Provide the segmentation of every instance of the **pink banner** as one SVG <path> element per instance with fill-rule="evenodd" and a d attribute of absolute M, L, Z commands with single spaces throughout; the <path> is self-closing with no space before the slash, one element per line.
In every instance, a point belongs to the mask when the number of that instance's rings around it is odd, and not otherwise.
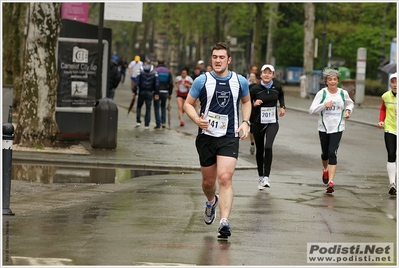
<path fill-rule="evenodd" d="M 61 14 L 61 18 L 79 21 L 80 22 L 87 23 L 88 21 L 88 3 L 81 3 L 72 2 L 68 3 L 62 3 Z"/>

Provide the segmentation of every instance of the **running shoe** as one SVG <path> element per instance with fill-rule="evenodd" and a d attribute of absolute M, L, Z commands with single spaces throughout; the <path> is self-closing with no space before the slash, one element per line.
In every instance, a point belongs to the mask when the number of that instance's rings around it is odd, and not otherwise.
<path fill-rule="evenodd" d="M 328 171 L 328 169 L 323 169 L 323 171 L 322 180 L 324 184 L 327 184 L 329 180 Z"/>
<path fill-rule="evenodd" d="M 204 220 L 207 225 L 211 225 L 214 221 L 216 217 L 215 209 L 216 209 L 218 202 L 218 195 L 215 195 L 215 203 L 212 205 L 209 204 L 207 200 L 206 203 L 206 204 Z"/>
<path fill-rule="evenodd" d="M 333 181 L 329 181 L 328 183 L 328 187 L 326 189 L 326 193 L 333 193 L 334 191 L 334 185 Z"/>
<path fill-rule="evenodd" d="M 396 195 L 397 194 L 397 190 L 395 184 L 390 184 L 389 189 L 389 194 L 392 195 Z"/>
<path fill-rule="evenodd" d="M 184 126 L 185 125 L 183 120 L 182 122 L 181 120 L 180 125 L 180 126 Z"/>
<path fill-rule="evenodd" d="M 254 155 L 255 150 L 255 146 L 254 145 L 250 145 L 250 154 L 253 155 Z"/>
<path fill-rule="evenodd" d="M 140 127 L 141 125 L 141 123 L 136 123 L 136 127 Z"/>
<path fill-rule="evenodd" d="M 270 187 L 270 185 L 269 178 L 266 176 L 262 177 L 259 177 L 259 180 L 258 189 L 261 190 L 265 189 L 266 187 Z"/>
<path fill-rule="evenodd" d="M 222 239 L 227 240 L 230 235 L 231 237 L 231 229 L 229 223 L 227 219 L 222 219 L 219 226 L 218 231 L 217 239 Z"/>

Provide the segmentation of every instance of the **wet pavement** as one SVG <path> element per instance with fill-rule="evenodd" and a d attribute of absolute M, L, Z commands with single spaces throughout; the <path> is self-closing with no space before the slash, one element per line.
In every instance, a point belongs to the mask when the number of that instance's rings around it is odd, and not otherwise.
<path fill-rule="evenodd" d="M 131 95 L 127 84 L 117 89 L 115 101 L 118 106 L 118 137 L 116 150 L 92 149 L 89 142 L 80 142 L 89 151 L 88 155 L 70 155 L 50 153 L 13 152 L 13 179 L 11 187 L 11 209 L 16 215 L 3 217 L 3 265 L 56 265 L 149 265 L 153 266 L 180 265 L 186 266 L 199 265 L 303 266 L 308 264 L 306 257 L 306 245 L 310 242 L 351 243 L 388 242 L 396 244 L 397 200 L 387 194 L 385 162 L 385 150 L 381 133 L 375 126 L 378 119 L 379 98 L 366 98 L 364 105 L 356 107 L 344 137 L 347 144 L 340 149 L 339 158 L 343 160 L 338 171 L 340 177 L 351 177 L 350 181 L 341 179 L 339 189 L 332 195 L 325 194 L 321 185 L 318 141 L 314 139 L 317 118 L 306 114 L 312 99 L 300 99 L 298 87 L 286 87 L 287 118 L 282 121 L 274 151 L 272 188 L 262 192 L 257 189 L 255 156 L 249 154 L 249 139 L 241 142 L 239 159 L 233 181 L 235 193 L 233 210 L 230 219 L 233 234 L 229 241 L 217 241 L 216 236 L 218 219 L 211 227 L 203 224 L 204 196 L 202 192 L 198 158 L 194 144 L 196 127 L 186 116 L 186 127 L 179 127 L 175 99 L 172 98 L 171 128 L 156 132 L 153 116 L 150 129 L 135 128 L 135 113 L 126 116 Z M 356 139 L 357 133 L 368 133 L 362 140 Z M 302 128 L 294 122 L 304 122 Z M 301 135 L 291 135 L 300 130 Z"/>

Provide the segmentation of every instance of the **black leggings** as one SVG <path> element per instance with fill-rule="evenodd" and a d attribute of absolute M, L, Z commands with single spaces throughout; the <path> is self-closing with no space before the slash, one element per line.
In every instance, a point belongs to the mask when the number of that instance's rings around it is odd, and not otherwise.
<path fill-rule="evenodd" d="M 256 158 L 258 173 L 259 176 L 269 176 L 270 174 L 273 155 L 272 151 L 272 147 L 277 133 L 279 129 L 279 125 L 277 121 L 276 123 L 268 124 L 267 125 L 263 124 L 256 123 L 252 124 L 252 129 L 256 146 Z M 266 141 L 264 140 L 266 135 Z"/>
<path fill-rule="evenodd" d="M 385 132 L 384 137 L 386 148 L 388 156 L 388 162 L 396 162 L 396 156 L 397 144 L 396 135 L 391 133 Z"/>
<path fill-rule="evenodd" d="M 340 132 L 328 134 L 324 132 L 319 131 L 319 135 L 321 147 L 322 151 L 321 158 L 323 161 L 328 160 L 328 164 L 331 165 L 336 165 L 337 163 L 337 153 L 342 135 L 342 132 Z"/>

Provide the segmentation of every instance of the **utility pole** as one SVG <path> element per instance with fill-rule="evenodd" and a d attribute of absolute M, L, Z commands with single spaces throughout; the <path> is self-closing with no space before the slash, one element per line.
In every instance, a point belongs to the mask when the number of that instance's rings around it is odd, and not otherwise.
<path fill-rule="evenodd" d="M 325 67 L 326 51 L 326 30 L 327 12 L 327 3 L 325 3 L 324 6 L 324 17 L 323 21 L 324 25 L 324 29 L 322 35 L 323 33 L 323 43 L 322 60 L 322 64 L 321 68 L 323 71 Z"/>

